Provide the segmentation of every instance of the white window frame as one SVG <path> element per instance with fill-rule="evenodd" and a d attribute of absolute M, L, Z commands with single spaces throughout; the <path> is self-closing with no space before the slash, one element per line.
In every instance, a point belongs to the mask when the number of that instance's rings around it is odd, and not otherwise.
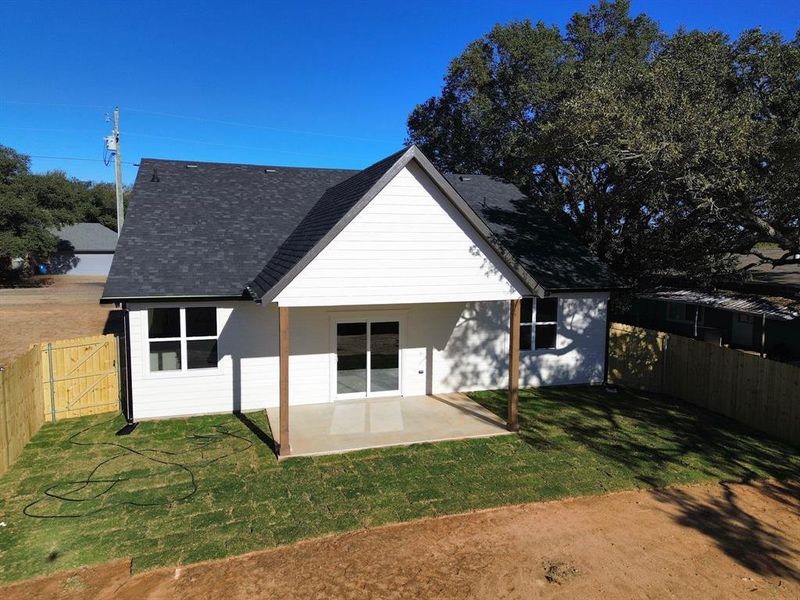
<path fill-rule="evenodd" d="M 219 307 L 199 306 L 185 306 L 165 305 L 163 306 L 151 306 L 145 309 L 144 329 L 145 333 L 145 359 L 146 371 L 149 376 L 154 378 L 184 376 L 208 374 L 217 374 L 220 370 L 219 341 L 220 315 Z M 150 362 L 150 343 L 155 342 L 168 342 L 177 340 L 180 344 L 181 362 L 181 369 L 165 370 L 152 370 Z M 160 310 L 179 309 L 180 337 L 150 338 L 149 323 L 150 310 Z M 187 336 L 186 323 L 186 310 L 195 308 L 211 308 L 215 309 L 216 335 L 210 336 Z M 196 340 L 217 340 L 217 365 L 213 367 L 188 368 L 188 342 Z"/>
<path fill-rule="evenodd" d="M 534 297 L 532 299 L 531 321 L 520 321 L 520 339 L 522 339 L 522 329 L 525 325 L 530 327 L 530 348 L 520 351 L 527 353 L 544 353 L 554 350 L 558 348 L 559 325 L 558 321 L 561 307 L 559 296 L 547 296 L 548 299 L 554 299 L 556 302 L 556 321 L 538 322 L 537 317 L 538 302 L 544 298 Z M 554 325 L 556 329 L 555 344 L 553 347 L 541 348 L 536 348 L 536 329 L 538 325 Z"/>

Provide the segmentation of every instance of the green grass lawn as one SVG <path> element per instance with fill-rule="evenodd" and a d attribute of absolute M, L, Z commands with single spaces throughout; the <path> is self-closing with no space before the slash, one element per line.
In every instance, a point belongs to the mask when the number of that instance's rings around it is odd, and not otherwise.
<path fill-rule="evenodd" d="M 45 425 L 30 443 L 17 463 L 0 481 L 0 567 L 0 581 L 6 582 L 116 558 L 133 557 L 135 570 L 226 556 L 330 533 L 387 523 L 503 505 L 633 488 L 706 481 L 768 477 L 795 479 L 800 473 L 800 453 L 711 414 L 675 402 L 634 393 L 609 394 L 598 388 L 566 388 L 521 391 L 521 435 L 421 445 L 275 462 L 266 418 L 262 413 L 240 416 L 226 415 L 143 423 L 128 437 L 114 436 L 124 420 L 103 415 Z M 473 397 L 502 415 L 505 409 L 504 392 L 473 393 Z"/>

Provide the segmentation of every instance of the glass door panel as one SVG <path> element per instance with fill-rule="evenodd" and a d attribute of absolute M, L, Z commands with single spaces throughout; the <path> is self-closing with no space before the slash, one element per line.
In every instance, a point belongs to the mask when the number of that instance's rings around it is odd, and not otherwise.
<path fill-rule="evenodd" d="M 367 323 L 337 323 L 337 395 L 365 395 L 367 391 Z"/>
<path fill-rule="evenodd" d="M 369 392 L 374 393 L 399 391 L 399 322 L 395 321 L 388 322 L 370 322 L 370 378 Z"/>

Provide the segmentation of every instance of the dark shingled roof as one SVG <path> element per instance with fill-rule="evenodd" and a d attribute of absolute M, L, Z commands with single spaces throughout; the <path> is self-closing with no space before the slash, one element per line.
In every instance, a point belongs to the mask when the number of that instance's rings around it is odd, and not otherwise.
<path fill-rule="evenodd" d="M 420 150 L 402 150 L 361 171 L 279 167 L 142 159 L 128 212 L 103 296 L 105 301 L 141 298 L 178 297 L 263 297 L 293 269 L 298 270 L 324 238 L 334 234 L 360 209 L 359 202 L 369 201 L 368 193 L 403 160 Z M 502 243 L 525 270 L 523 280 L 532 278 L 547 291 L 571 289 L 613 289 L 620 283 L 565 230 L 531 205 L 515 186 L 484 176 L 446 175 L 447 180 L 489 228 L 493 244 Z"/>
<path fill-rule="evenodd" d="M 52 231 L 59 239 L 57 249 L 61 252 L 114 252 L 117 242 L 117 233 L 102 224 L 85 222 L 68 225 Z"/>
<path fill-rule="evenodd" d="M 354 206 L 389 170 L 407 150 L 403 149 L 358 172 L 324 192 L 317 202 L 271 258 L 251 284 L 251 293 L 256 297 L 260 298 L 268 291 L 293 267 L 327 234 L 331 231 Z"/>
<path fill-rule="evenodd" d="M 103 295 L 105 300 L 185 296 L 190 297 L 241 297 L 245 287 L 260 271 L 325 191 L 354 174 L 351 170 L 277 167 L 148 159 L 142 159 L 134 186 L 129 208 Z"/>
<path fill-rule="evenodd" d="M 537 282 L 549 292 L 572 290 L 618 289 L 624 286 L 596 256 L 580 243 L 566 227 L 553 219 L 514 186 L 485 175 L 460 175 L 448 174 L 444 176 L 492 231 L 496 238 Z"/>

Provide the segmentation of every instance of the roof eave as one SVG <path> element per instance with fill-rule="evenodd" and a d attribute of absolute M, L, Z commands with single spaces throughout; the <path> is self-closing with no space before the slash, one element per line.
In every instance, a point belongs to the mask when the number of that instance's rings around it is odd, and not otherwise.
<path fill-rule="evenodd" d="M 629 290 L 632 289 L 632 286 L 622 285 L 616 285 L 612 286 L 603 286 L 581 287 L 556 287 L 546 288 L 546 292 L 549 294 L 560 293 L 566 293 L 570 292 L 575 293 L 606 292 Z"/>
<path fill-rule="evenodd" d="M 193 294 L 189 295 L 142 296 L 132 296 L 128 295 L 122 296 L 102 296 L 100 299 L 100 304 L 109 304 L 138 302 L 142 303 L 149 302 L 174 302 L 178 301 L 183 302 L 198 301 L 247 301 L 251 300 L 250 296 L 245 294 L 237 295 L 204 295 Z"/>

